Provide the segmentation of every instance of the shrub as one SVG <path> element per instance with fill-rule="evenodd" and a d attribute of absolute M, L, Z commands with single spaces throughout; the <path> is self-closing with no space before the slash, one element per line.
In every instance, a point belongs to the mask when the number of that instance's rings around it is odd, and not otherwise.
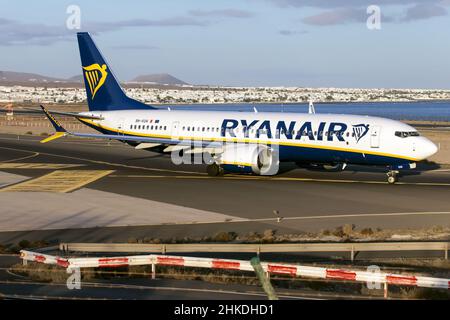
<path fill-rule="evenodd" d="M 264 238 L 273 238 L 275 234 L 276 231 L 271 229 L 266 229 L 268 230 L 265 230 L 263 234 Z"/>
<path fill-rule="evenodd" d="M 365 228 L 361 230 L 361 234 L 364 235 L 372 235 L 374 233 L 372 229 L 370 228 Z"/>
<path fill-rule="evenodd" d="M 137 243 L 138 242 L 136 238 L 132 237 L 129 237 L 127 242 L 130 243 Z"/>
<path fill-rule="evenodd" d="M 275 232 L 277 231 L 270 229 L 268 229 L 264 231 L 263 236 L 263 242 L 266 243 L 273 243 L 275 240 Z"/>
<path fill-rule="evenodd" d="M 30 248 L 31 246 L 31 242 L 27 240 L 23 239 L 25 240 L 21 240 L 18 244 L 21 249 L 23 249 Z"/>
<path fill-rule="evenodd" d="M 237 235 L 235 232 L 219 232 L 214 236 L 212 240 L 218 242 L 228 242 L 232 241 L 236 239 Z"/>
<path fill-rule="evenodd" d="M 334 236 L 339 237 L 344 237 L 345 235 L 344 230 L 343 232 L 343 228 L 344 227 L 340 226 L 338 227 L 337 227 L 333 233 Z"/>
<path fill-rule="evenodd" d="M 355 225 L 353 224 L 345 224 L 342 229 L 342 231 L 346 236 L 351 235 L 351 234 L 355 228 Z"/>

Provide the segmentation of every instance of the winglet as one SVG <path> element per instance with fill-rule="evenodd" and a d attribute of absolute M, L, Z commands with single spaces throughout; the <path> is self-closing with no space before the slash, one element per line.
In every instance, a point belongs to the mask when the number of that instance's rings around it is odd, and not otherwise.
<path fill-rule="evenodd" d="M 40 141 L 41 143 L 45 143 L 62 137 L 67 135 L 67 132 L 55 118 L 47 111 L 45 107 L 41 105 L 41 108 L 57 132 L 51 136 Z"/>

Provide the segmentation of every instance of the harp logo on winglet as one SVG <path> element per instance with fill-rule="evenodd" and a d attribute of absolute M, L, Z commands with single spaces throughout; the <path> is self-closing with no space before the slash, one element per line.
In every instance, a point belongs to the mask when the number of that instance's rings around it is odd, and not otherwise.
<path fill-rule="evenodd" d="M 85 67 L 83 67 L 86 80 L 88 84 L 91 94 L 91 99 L 93 100 L 95 96 L 98 91 L 104 84 L 108 74 L 107 70 L 106 72 L 107 67 L 104 63 L 101 67 L 98 63 Z"/>

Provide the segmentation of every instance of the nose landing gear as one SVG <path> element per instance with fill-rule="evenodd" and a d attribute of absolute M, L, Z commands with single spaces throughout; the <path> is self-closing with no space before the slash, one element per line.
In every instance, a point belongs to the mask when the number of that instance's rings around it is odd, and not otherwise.
<path fill-rule="evenodd" d="M 387 181 L 388 183 L 393 185 L 394 184 L 399 181 L 398 180 L 399 171 L 394 170 L 390 170 L 387 174 Z"/>

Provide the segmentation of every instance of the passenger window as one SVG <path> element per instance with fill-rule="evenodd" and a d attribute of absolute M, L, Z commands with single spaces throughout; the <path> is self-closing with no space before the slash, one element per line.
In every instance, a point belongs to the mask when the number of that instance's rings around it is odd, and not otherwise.
<path fill-rule="evenodd" d="M 420 136 L 419 132 L 415 131 L 406 132 L 396 131 L 395 134 L 397 136 L 403 138 L 411 137 L 416 136 Z"/>

